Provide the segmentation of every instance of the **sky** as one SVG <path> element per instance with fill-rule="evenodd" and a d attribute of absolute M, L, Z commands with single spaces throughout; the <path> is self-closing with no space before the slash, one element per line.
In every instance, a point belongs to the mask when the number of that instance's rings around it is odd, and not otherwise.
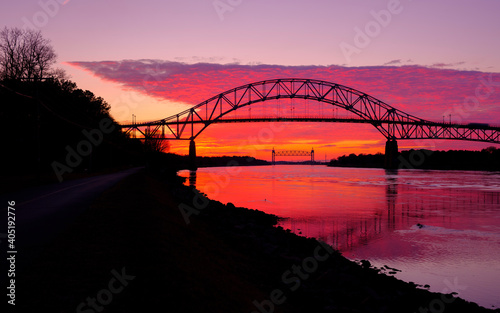
<path fill-rule="evenodd" d="M 497 33 L 500 28 L 500 1 L 488 0 L 473 1 L 455 0 L 432 1 L 392 0 L 294 0 L 184 0 L 174 1 L 86 0 L 47 0 L 33 1 L 4 1 L 0 15 L 0 27 L 22 27 L 40 30 L 51 42 L 58 56 L 58 64 L 78 86 L 104 98 L 111 106 L 111 113 L 118 122 L 129 121 L 133 113 L 139 121 L 156 120 L 175 114 L 226 90 L 248 83 L 268 79 L 296 77 L 319 79 L 348 86 L 366 93 L 398 109 L 425 119 L 441 121 L 444 117 L 456 122 L 476 122 L 499 124 L 500 110 L 500 38 Z M 384 152 L 385 138 L 370 125 L 291 123 L 281 126 L 269 137 L 258 136 L 271 126 L 265 123 L 225 124 L 211 126 L 197 138 L 198 155 L 251 155 L 270 160 L 272 147 L 281 150 L 308 150 L 314 146 L 317 157 L 329 159 L 343 154 Z M 399 141 L 400 150 L 425 147 L 438 150 L 457 149 L 482 149 L 492 144 L 455 141 Z M 187 153 L 187 142 L 171 141 L 171 152 Z"/>

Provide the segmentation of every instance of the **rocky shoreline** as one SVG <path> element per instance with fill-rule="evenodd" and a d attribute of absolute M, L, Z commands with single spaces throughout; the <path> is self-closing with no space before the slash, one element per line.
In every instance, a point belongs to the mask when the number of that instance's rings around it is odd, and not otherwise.
<path fill-rule="evenodd" d="M 407 283 L 380 272 L 396 270 L 389 268 L 377 269 L 372 267 L 368 261 L 363 261 L 359 264 L 348 260 L 325 244 L 315 239 L 301 237 L 279 227 L 275 227 L 279 218 L 259 211 L 235 207 L 230 203 L 225 205 L 217 201 L 209 200 L 196 192 L 190 191 L 188 187 L 177 189 L 177 196 L 183 204 L 191 202 L 201 204 L 199 214 L 190 218 L 199 218 L 213 225 L 221 237 L 225 238 L 236 248 L 243 252 L 249 252 L 259 259 L 265 259 L 274 264 L 280 264 L 274 275 L 272 285 L 277 288 L 272 290 L 269 297 L 253 303 L 259 312 L 268 312 L 280 304 L 280 300 L 289 301 L 301 312 L 477 312 L 490 312 L 490 311 L 450 294 L 433 293 L 419 288 L 413 283 Z M 281 297 L 276 296 L 273 302 L 273 292 Z M 321 250 L 325 255 L 319 255 Z M 290 279 L 292 275 L 296 280 Z"/>
<path fill-rule="evenodd" d="M 432 293 L 382 273 L 365 262 L 360 265 L 347 259 L 327 245 L 314 239 L 301 237 L 275 226 L 279 217 L 258 211 L 226 205 L 207 198 L 192 188 L 182 184 L 183 179 L 170 172 L 164 175 L 143 173 L 133 175 L 106 192 L 72 225 L 51 244 L 44 251 L 26 272 L 20 303 L 26 311 L 77 312 L 97 312 L 88 301 L 94 299 L 104 312 L 158 312 L 160 307 L 169 312 L 408 312 L 499 312 L 488 310 L 449 294 Z M 119 273 L 131 278 L 123 288 L 109 299 L 104 297 L 106 286 Z"/>

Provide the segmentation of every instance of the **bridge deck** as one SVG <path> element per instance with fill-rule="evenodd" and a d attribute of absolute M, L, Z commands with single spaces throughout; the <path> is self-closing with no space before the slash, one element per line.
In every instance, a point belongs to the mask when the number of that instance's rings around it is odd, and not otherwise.
<path fill-rule="evenodd" d="M 476 141 L 500 143 L 500 127 L 481 123 L 471 123 L 465 124 L 428 121 L 399 110 L 367 94 L 349 87 L 330 82 L 311 79 L 293 78 L 284 78 L 256 82 L 237 87 L 218 94 L 186 110 L 160 120 L 141 123 L 124 124 L 120 126 L 126 133 L 138 131 L 145 137 L 180 140 L 195 140 L 210 124 L 225 123 L 262 122 L 327 122 L 372 124 L 387 140 L 402 139 L 447 139 Z M 345 110 L 350 116 L 345 117 L 333 116 L 329 117 L 321 116 L 284 116 L 255 116 L 228 118 L 234 112 L 257 103 L 279 101 L 283 99 L 304 99 L 306 103 L 313 101 Z"/>
<path fill-rule="evenodd" d="M 387 124 L 410 125 L 423 125 L 445 127 L 451 127 L 473 129 L 495 130 L 500 132 L 500 126 L 474 123 L 460 123 L 438 122 L 424 121 L 426 122 L 387 120 L 368 120 L 361 118 L 351 117 L 347 118 L 343 117 L 310 117 L 306 116 L 286 117 L 277 117 L 266 116 L 262 117 L 251 117 L 229 118 L 224 118 L 208 121 L 203 121 L 199 120 L 189 121 L 184 120 L 178 121 L 163 121 L 145 122 L 122 124 L 120 125 L 122 129 L 152 126 L 171 125 L 202 124 L 207 125 L 221 123 L 229 123 L 270 122 L 320 122 L 353 123 L 360 123 L 376 125 Z"/>

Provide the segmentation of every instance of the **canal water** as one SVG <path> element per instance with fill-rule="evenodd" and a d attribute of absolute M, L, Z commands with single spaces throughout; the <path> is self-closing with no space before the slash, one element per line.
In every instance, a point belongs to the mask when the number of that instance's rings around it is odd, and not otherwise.
<path fill-rule="evenodd" d="M 488 308 L 500 308 L 500 172 L 416 170 L 396 170 L 345 168 L 303 165 L 277 165 L 272 166 L 200 168 L 195 174 L 188 171 L 179 172 L 187 181 L 212 198 L 224 203 L 231 202 L 235 205 L 260 210 L 283 217 L 279 225 L 299 235 L 321 239 L 340 250 L 344 256 L 352 260 L 367 260 L 376 267 L 388 266 L 399 271 L 385 270 L 400 279 L 413 282 L 421 286 L 428 285 L 431 291 L 448 293 L 455 292 L 462 298 Z"/>

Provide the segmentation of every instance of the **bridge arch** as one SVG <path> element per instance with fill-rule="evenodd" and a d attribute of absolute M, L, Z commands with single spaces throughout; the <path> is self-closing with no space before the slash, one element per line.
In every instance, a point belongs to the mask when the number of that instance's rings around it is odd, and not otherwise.
<path fill-rule="evenodd" d="M 239 109 L 261 102 L 284 99 L 303 99 L 326 103 L 353 113 L 366 123 L 370 123 L 387 139 L 396 139 L 395 129 L 391 123 L 423 123 L 427 121 L 399 110 L 378 99 L 355 89 L 335 83 L 320 80 L 296 78 L 285 78 L 260 81 L 236 87 L 218 94 L 190 108 L 179 113 L 160 120 L 144 123 L 137 123 L 132 125 L 137 127 L 146 126 L 157 126 L 164 125 L 168 128 L 167 133 L 176 139 L 195 139 L 211 124 L 220 122 L 229 114 Z M 191 124 L 191 131 L 188 138 L 185 133 L 190 131 L 185 128 L 185 124 Z M 193 125 L 202 124 L 203 126 L 195 131 Z M 281 120 L 278 115 L 275 120 Z"/>
<path fill-rule="evenodd" d="M 500 127 L 479 123 L 460 124 L 456 123 L 434 122 L 422 119 L 399 110 L 378 99 L 355 89 L 334 83 L 320 80 L 296 78 L 285 78 L 260 81 L 240 86 L 220 93 L 184 111 L 160 120 L 138 123 L 122 124 L 121 128 L 127 133 L 138 131 L 146 138 L 156 138 L 176 140 L 190 140 L 190 154 L 195 160 L 196 150 L 194 140 L 209 126 L 214 123 L 282 121 L 307 122 L 343 122 L 368 123 L 372 125 L 387 139 L 386 146 L 386 158 L 392 163 L 395 159 L 398 149 L 396 139 L 443 139 L 477 141 L 500 144 Z M 357 115 L 358 119 L 300 118 L 286 118 L 278 116 L 271 118 L 228 119 L 228 114 L 242 108 L 260 102 L 280 99 L 303 99 L 326 103 L 343 109 Z"/>

